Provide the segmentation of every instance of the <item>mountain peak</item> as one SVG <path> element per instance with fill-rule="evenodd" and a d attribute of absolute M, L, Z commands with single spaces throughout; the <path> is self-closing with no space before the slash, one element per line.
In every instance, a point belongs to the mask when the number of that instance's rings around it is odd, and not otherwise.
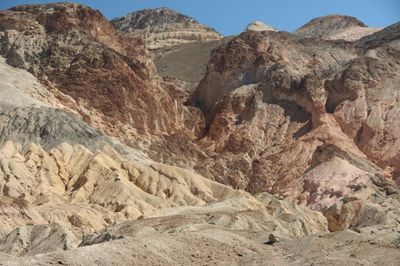
<path fill-rule="evenodd" d="M 295 33 L 303 37 L 310 38 L 318 38 L 327 39 L 331 36 L 350 29 L 359 28 L 368 28 L 365 24 L 356 18 L 351 16 L 340 15 L 336 14 L 331 14 L 333 15 L 329 15 L 316 18 L 313 19 L 295 31 Z"/>
<path fill-rule="evenodd" d="M 245 29 L 245 31 L 277 31 L 276 29 L 271 26 L 264 23 L 264 22 L 256 20 L 256 21 L 251 22 Z"/>
<path fill-rule="evenodd" d="M 158 8 L 150 9 L 145 9 L 133 12 L 128 13 L 126 16 L 114 19 L 112 21 L 115 25 L 119 27 L 118 29 L 122 31 L 129 31 L 135 29 L 142 29 L 150 27 L 159 26 L 172 23 L 179 23 L 192 22 L 199 23 L 192 18 L 169 8 L 165 7 Z M 127 21 L 128 19 L 130 23 L 122 23 Z"/>
<path fill-rule="evenodd" d="M 155 49 L 185 43 L 196 41 L 204 41 L 219 40 L 222 36 L 215 30 L 207 26 L 200 24 L 198 21 L 191 17 L 165 7 L 160 8 L 139 10 L 134 12 L 129 13 L 124 17 L 117 18 L 111 21 L 117 29 L 130 35 L 133 36 L 142 38 L 150 49 Z"/>

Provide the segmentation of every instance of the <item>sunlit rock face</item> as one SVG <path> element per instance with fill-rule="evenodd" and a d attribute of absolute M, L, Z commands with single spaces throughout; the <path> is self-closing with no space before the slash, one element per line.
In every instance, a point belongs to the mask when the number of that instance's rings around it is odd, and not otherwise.
<path fill-rule="evenodd" d="M 261 21 L 254 21 L 248 25 L 245 29 L 244 31 L 277 31 L 276 29 L 271 26 L 268 25 Z"/>
<path fill-rule="evenodd" d="M 128 14 L 124 17 L 114 19 L 110 22 L 114 23 L 115 28 L 129 35 L 143 39 L 149 49 L 156 49 L 193 42 L 218 40 L 222 38 L 221 34 L 211 28 L 201 24 L 192 18 L 167 8 L 157 8 L 155 9 L 147 9 L 134 12 Z"/>
<path fill-rule="evenodd" d="M 212 149 L 220 156 L 218 160 L 203 162 L 199 167 L 204 174 L 220 178 L 223 182 L 255 192 L 265 190 L 291 197 L 304 204 L 311 205 L 318 209 L 323 209 L 348 193 L 356 182 L 367 182 L 370 176 L 378 173 L 396 181 L 398 174 L 398 131 L 400 127 L 394 118 L 398 112 L 398 50 L 398 39 L 394 33 L 399 26 L 395 25 L 352 43 L 341 41 L 328 41 L 316 38 L 308 39 L 287 33 L 249 31 L 240 35 L 213 52 L 205 77 L 191 97 L 191 102 L 202 110 L 206 118 L 207 129 L 201 143 Z M 335 186 L 323 185 L 325 179 L 342 181 Z M 345 168 L 342 173 L 328 169 Z"/>
<path fill-rule="evenodd" d="M 357 19 L 343 16 L 331 16 L 315 19 L 294 33 L 277 32 L 260 23 L 253 23 L 241 34 L 220 40 L 219 34 L 188 17 L 164 8 L 135 12 L 109 23 L 99 12 L 77 4 L 62 3 L 45 5 L 24 5 L 0 12 L 0 263 L 14 265 L 110 265 L 143 264 L 152 265 L 263 264 L 267 261 L 274 265 L 318 263 L 343 263 L 364 265 L 376 261 L 386 265 L 395 265 L 399 261 L 400 169 L 399 79 L 400 68 L 399 23 L 374 33 Z M 157 49 L 149 53 L 152 44 Z"/>

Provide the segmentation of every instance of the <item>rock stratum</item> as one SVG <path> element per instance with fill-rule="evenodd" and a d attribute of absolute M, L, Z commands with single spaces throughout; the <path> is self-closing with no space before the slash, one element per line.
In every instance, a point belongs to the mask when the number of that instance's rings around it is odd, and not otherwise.
<path fill-rule="evenodd" d="M 157 8 L 155 9 L 147 9 L 134 12 L 128 14 L 124 17 L 116 18 L 111 21 L 115 28 L 131 36 L 138 37 L 144 40 L 149 49 L 156 49 L 168 47 L 186 43 L 201 41 L 211 41 L 220 40 L 223 36 L 211 28 L 201 24 L 194 19 L 168 8 Z"/>
<path fill-rule="evenodd" d="M 99 12 L 83 5 L 60 3 L 43 5 L 22 5 L 0 12 L 0 264 L 5 265 L 200 265 L 216 264 L 223 265 L 302 265 L 313 264 L 336 265 L 397 265 L 400 258 L 400 97 L 400 27 L 398 23 L 381 30 L 371 30 L 353 17 L 332 16 L 317 18 L 293 33 L 273 31 L 269 26 L 254 23 L 240 35 L 222 39 L 218 33 L 186 16 L 165 8 L 139 11 L 109 22 Z M 146 48 L 157 48 L 151 55 Z"/>

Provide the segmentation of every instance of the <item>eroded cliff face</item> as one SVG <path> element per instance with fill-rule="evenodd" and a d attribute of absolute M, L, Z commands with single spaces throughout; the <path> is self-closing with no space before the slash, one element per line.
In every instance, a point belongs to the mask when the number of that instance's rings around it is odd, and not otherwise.
<path fill-rule="evenodd" d="M 51 90 L 26 71 L 14 68 L 1 61 L 1 79 L 6 82 L 0 84 L 0 96 L 9 93 L 12 97 L 0 100 L 0 225 L 0 258 L 8 263 L 19 261 L 17 257 L 3 255 L 25 256 L 30 261 L 35 254 L 77 249 L 81 245 L 90 249 L 92 245 L 125 238 L 135 237 L 139 234 L 150 239 L 163 238 L 174 231 L 186 234 L 188 227 L 195 234 L 205 234 L 208 243 L 214 242 L 212 237 L 216 232 L 222 236 L 231 231 L 262 232 L 266 230 L 289 239 L 295 238 L 327 230 L 327 221 L 322 214 L 299 206 L 266 193 L 254 196 L 208 179 L 191 170 L 155 162 L 140 150 L 131 148 L 108 136 L 84 122 L 79 116 L 68 111 L 62 106 L 54 106 L 49 103 L 58 99 L 52 98 Z M 238 233 L 230 233 L 227 244 L 225 238 L 217 241 L 226 249 L 239 238 L 244 239 L 247 251 L 254 243 Z M 120 230 L 112 226 L 126 222 L 128 228 L 135 227 L 139 231 Z M 170 223 L 164 228 L 149 224 L 149 219 L 155 223 Z M 281 214 L 283 210 L 292 213 L 296 220 Z M 186 242 L 187 236 L 179 235 L 181 240 Z M 123 263 L 121 257 L 114 262 Z M 106 250 L 100 253 L 110 255 Z M 148 230 L 152 225 L 155 229 Z M 22 260 L 18 263 L 28 263 Z"/>
<path fill-rule="evenodd" d="M 182 128 L 185 120 L 181 111 L 186 108 L 177 105 L 166 89 L 162 88 L 161 81 L 156 74 L 153 62 L 145 47 L 142 40 L 125 36 L 115 30 L 111 24 L 98 12 L 86 7 L 74 4 L 52 4 L 46 5 L 20 6 L 1 12 L 1 53 L 10 65 L 28 70 L 36 76 L 45 84 L 53 88 L 53 92 L 66 108 L 77 112 L 88 122 L 108 133 L 126 140 L 151 134 L 155 135 L 171 132 L 177 128 Z"/>
<path fill-rule="evenodd" d="M 157 75 L 151 59 L 140 40 L 122 36 L 97 12 L 83 6 L 72 4 L 49 4 L 17 7 L 0 13 L 1 51 L 5 58 L 0 60 L 0 96 L 0 225 L 0 256 L 3 261 L 3 253 L 21 256 L 75 249 L 82 245 L 87 246 L 131 236 L 110 227 L 125 222 L 134 225 L 136 219 L 164 219 L 170 221 L 170 229 L 156 228 L 163 234 L 169 234 L 171 228 L 183 232 L 192 225 L 194 232 L 202 232 L 204 226 L 222 235 L 229 230 L 244 230 L 250 232 L 261 232 L 266 229 L 289 239 L 327 230 L 327 221 L 322 214 L 277 198 L 267 193 L 255 196 L 205 178 L 191 169 L 156 162 L 147 155 L 147 150 L 137 144 L 170 138 L 188 143 L 203 129 L 201 112 L 192 107 L 184 107 L 188 92 L 174 82 L 162 81 Z M 288 219 L 280 214 L 281 209 L 289 210 L 297 219 Z M 234 233 L 229 238 L 231 243 L 241 236 Z M 158 238 L 157 234 L 144 234 L 151 238 Z M 134 137 L 140 140 L 127 141 L 127 137 Z M 129 147 L 119 141 L 128 142 L 133 147 Z M 312 221 L 306 227 L 301 225 L 307 221 Z M 9 256 L 6 260 L 10 262 L 16 258 Z M 246 240 L 249 247 L 253 244 Z"/>
<path fill-rule="evenodd" d="M 211 55 L 204 78 L 197 84 L 204 69 L 187 78 L 184 70 L 171 78 L 167 72 L 160 78 L 142 40 L 119 33 L 96 11 L 77 4 L 48 4 L 17 7 L 0 12 L 0 81 L 0 260 L 14 264 L 121 264 L 127 262 L 149 264 L 208 264 L 215 261 L 228 264 L 264 263 L 267 259 L 276 265 L 303 264 L 309 259 L 324 262 L 318 250 L 322 244 L 335 256 L 350 253 L 342 261 L 364 264 L 374 257 L 389 264 L 398 260 L 399 202 L 399 88 L 399 23 L 356 41 L 326 40 L 326 34 L 353 27 L 354 21 L 341 18 L 318 19 L 306 27 L 324 32 L 323 36 L 309 36 L 280 32 L 250 30 L 221 42 L 199 42 L 170 49 L 170 59 L 190 53 L 193 58 Z M 168 16 L 168 9 L 165 16 L 146 11 L 137 13 L 134 26 L 143 28 L 146 23 L 193 23 L 184 16 Z M 337 249 L 337 243 L 347 240 L 346 244 Z"/>
<path fill-rule="evenodd" d="M 246 32 L 216 50 L 211 57 L 206 75 L 192 96 L 191 102 L 202 110 L 206 118 L 206 131 L 200 143 L 220 155 L 219 159 L 206 161 L 196 167 L 207 176 L 212 176 L 220 181 L 255 192 L 266 190 L 296 199 L 300 203 L 310 205 L 318 209 L 324 209 L 340 198 L 352 191 L 351 186 L 369 181 L 371 175 L 385 175 L 394 182 L 397 178 L 398 157 L 397 144 L 399 135 L 397 121 L 399 64 L 398 59 L 398 39 L 388 38 L 397 26 L 393 26 L 380 32 L 354 43 L 316 39 L 304 39 L 287 33 L 265 32 Z M 380 44 L 370 49 L 365 42 L 372 39 Z M 333 169 L 344 169 L 342 172 Z"/>
<path fill-rule="evenodd" d="M 229 166 L 215 167 L 203 165 L 208 172 L 217 169 L 225 169 L 225 173 L 215 174 L 227 179 L 223 182 L 230 182 L 236 186 L 246 188 L 254 192 L 266 190 L 282 191 L 282 186 L 291 184 L 309 168 L 315 149 L 323 144 L 337 145 L 349 152 L 363 156 L 356 146 L 340 129 L 336 121 L 325 110 L 325 103 L 327 96 L 323 88 L 323 80 L 325 73 L 339 68 L 355 56 L 355 52 L 344 43 L 330 43 L 321 41 L 319 45 L 314 42 L 303 41 L 290 34 L 271 32 L 245 32 L 226 45 L 217 49 L 211 58 L 207 74 L 193 95 L 192 101 L 202 109 L 206 116 L 207 131 L 201 143 L 211 147 L 226 161 L 230 161 Z M 314 73 L 319 69 L 321 74 Z M 210 160 L 210 164 L 218 164 Z"/>

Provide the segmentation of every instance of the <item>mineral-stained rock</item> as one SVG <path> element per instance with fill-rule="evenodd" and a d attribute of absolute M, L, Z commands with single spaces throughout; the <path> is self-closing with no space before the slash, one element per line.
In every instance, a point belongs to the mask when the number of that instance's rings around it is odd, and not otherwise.
<path fill-rule="evenodd" d="M 387 181 L 377 176 L 372 179 L 373 183 L 366 186 L 357 186 L 354 192 L 349 195 L 327 209 L 324 213 L 328 221 L 329 230 L 334 232 L 346 229 L 352 229 L 360 233 L 374 234 L 376 239 L 381 239 L 393 244 L 397 239 L 395 232 L 400 231 L 400 222 L 398 218 L 400 214 L 399 202 L 400 200 L 400 190 L 392 183 Z"/>
<path fill-rule="evenodd" d="M 109 147 L 104 147 L 102 152 L 93 153 L 82 146 L 63 144 L 46 152 L 40 146 L 32 144 L 20 153 L 19 147 L 8 141 L 0 148 L 0 158 L 1 166 L 0 177 L 3 197 L 19 197 L 11 202 L 19 207 L 13 207 L 11 214 L 9 205 L 2 208 L 6 218 L 2 223 L 3 237 L 0 241 L 0 251 L 12 254 L 28 255 L 64 249 L 76 248 L 81 238 L 114 224 L 138 218 L 149 226 L 149 219 L 160 217 L 158 224 L 164 224 L 163 218 L 174 225 L 161 230 L 185 230 L 189 226 L 201 231 L 203 226 L 211 224 L 210 232 L 218 232 L 220 227 L 232 230 L 245 230 L 250 233 L 272 231 L 287 239 L 299 237 L 327 230 L 327 223 L 322 214 L 277 198 L 266 193 L 253 197 L 249 194 L 209 180 L 189 170 L 156 163 L 147 164 L 127 160 Z M 94 241 L 101 242 L 118 239 L 127 234 L 122 232 L 113 237 L 115 233 L 96 236 Z M 179 217 L 182 228 L 174 223 L 175 216 Z M 233 239 L 241 236 L 233 233 Z M 159 237 L 154 234 L 146 237 Z M 34 225 L 24 226 L 25 223 Z M 142 227 L 140 221 L 138 229 Z"/>
<path fill-rule="evenodd" d="M 242 34 L 213 52 L 206 75 L 192 96 L 191 102 L 202 110 L 206 119 L 206 130 L 199 144 L 216 152 L 215 159 L 205 160 L 196 166 L 200 172 L 219 181 L 254 192 L 266 190 L 296 199 L 300 203 L 312 206 L 317 209 L 324 209 L 351 192 L 353 184 L 367 183 L 377 172 L 395 180 L 398 175 L 398 131 L 400 127 L 396 119 L 398 100 L 398 75 L 399 71 L 398 54 L 398 42 L 395 25 L 352 44 L 340 41 L 307 40 L 285 33 L 250 31 Z M 336 155 L 326 157 L 333 146 Z M 373 42 L 380 44 L 371 49 Z M 332 170 L 339 168 L 344 171 Z"/>
<path fill-rule="evenodd" d="M 222 157 L 217 161 L 204 162 L 198 167 L 207 176 L 214 176 L 218 180 L 239 187 L 246 187 L 251 191 L 271 190 L 277 185 L 284 185 L 290 178 L 299 177 L 309 167 L 313 154 L 317 147 L 325 143 L 333 144 L 340 140 L 341 144 L 346 150 L 359 156 L 364 156 L 342 131 L 332 116 L 325 111 L 324 104 L 326 98 L 321 79 L 310 74 L 316 68 L 326 71 L 337 68 L 354 56 L 351 52 L 337 46 L 331 46 L 327 43 L 321 44 L 327 48 L 322 50 L 317 45 L 297 42 L 294 36 L 273 32 L 258 32 L 250 31 L 243 34 L 216 50 L 210 62 L 207 74 L 193 95 L 192 101 L 203 110 L 207 119 L 207 131 L 201 143 L 211 147 Z M 335 51 L 335 58 L 329 53 Z M 208 163 L 214 165 L 209 168 Z M 234 180 L 229 178 L 235 176 Z M 273 191 L 282 190 L 278 188 Z"/>
<path fill-rule="evenodd" d="M 316 19 L 295 33 L 250 30 L 219 42 L 219 35 L 186 17 L 166 9 L 148 10 L 130 15 L 116 22 L 128 32 L 148 37 L 145 41 L 157 45 L 181 45 L 155 50 L 156 60 L 172 60 L 189 53 L 188 60 L 199 58 L 200 67 L 188 65 L 187 71 L 182 71 L 188 61 L 178 59 L 160 79 L 143 41 L 118 32 L 97 12 L 81 5 L 62 3 L 45 5 L 20 6 L 0 12 L 0 79 L 0 263 L 13 265 L 58 264 L 123 264 L 241 264 L 305 265 L 311 259 L 321 264 L 395 264 L 398 260 L 400 154 L 399 93 L 399 23 L 360 39 L 355 33 L 364 34 L 365 25 L 352 18 L 337 16 Z M 160 33 L 163 22 L 178 35 Z M 198 35 L 188 38 L 187 31 L 200 30 Z M 218 41 L 208 42 L 208 32 Z M 264 244 L 270 235 L 273 246 Z M 27 256 L 20 259 L 3 253 Z M 202 42 L 182 44 L 205 38 Z M 211 56 L 205 69 L 208 54 L 212 49 Z M 148 31 L 145 24 L 156 27 Z"/>
<path fill-rule="evenodd" d="M 1 46 L 0 53 L 6 57 L 7 63 L 16 67 L 27 69 L 50 87 L 57 91 L 56 96 L 64 100 L 64 105 L 68 108 L 78 112 L 85 120 L 101 128 L 109 134 L 135 136 L 150 134 L 165 133 L 182 127 L 180 112 L 174 106 L 174 99 L 160 86 L 160 80 L 155 74 L 154 65 L 141 40 L 125 36 L 115 30 L 111 24 L 98 12 L 87 7 L 75 4 L 51 4 L 49 5 L 32 5 L 20 6 L 0 12 L 0 32 Z"/>

